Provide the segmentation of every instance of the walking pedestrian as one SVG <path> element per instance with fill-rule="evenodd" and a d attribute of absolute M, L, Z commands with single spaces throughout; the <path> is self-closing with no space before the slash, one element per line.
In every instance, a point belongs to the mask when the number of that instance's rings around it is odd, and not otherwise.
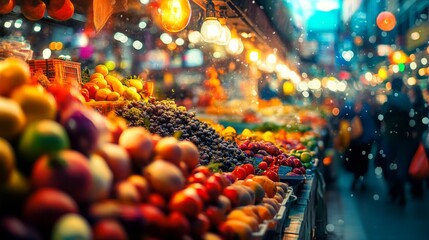
<path fill-rule="evenodd" d="M 413 155 L 416 151 L 418 147 L 422 140 L 422 135 L 428 128 L 426 121 L 428 117 L 428 106 L 424 99 L 421 87 L 418 85 L 414 85 L 409 89 L 408 94 L 412 103 L 412 107 L 410 113 L 411 121 L 410 119 L 411 135 L 409 151 Z M 410 176 L 411 189 L 411 193 L 413 197 L 419 199 L 423 198 L 423 179 L 417 179 Z"/>
<path fill-rule="evenodd" d="M 409 148 L 411 137 L 410 118 L 409 113 L 412 106 L 410 99 L 405 92 L 403 80 L 399 77 L 394 77 L 391 82 L 391 92 L 387 97 L 387 101 L 383 104 L 381 112 L 382 116 L 382 136 L 386 146 L 385 150 L 387 159 L 388 167 L 387 171 L 386 171 L 389 189 L 389 195 L 392 201 L 398 201 L 401 206 L 406 205 L 405 191 L 404 187 L 408 177 L 408 167 L 412 157 L 410 153 Z"/>

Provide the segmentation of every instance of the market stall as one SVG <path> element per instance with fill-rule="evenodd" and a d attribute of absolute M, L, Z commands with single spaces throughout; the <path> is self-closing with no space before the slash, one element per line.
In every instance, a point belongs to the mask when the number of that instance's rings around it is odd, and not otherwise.
<path fill-rule="evenodd" d="M 113 6 L 111 1 L 94 0 L 91 4 L 86 1 L 55 0 L 15 1 L 0 2 L 0 17 L 5 23 L 1 31 L 10 36 L 0 42 L 0 201 L 1 207 L 0 238 L 66 239 L 76 237 L 83 239 L 139 239 L 144 238 L 167 239 L 178 238 L 189 239 L 308 239 L 323 233 L 326 216 L 324 200 L 324 181 L 319 169 L 324 156 L 321 131 L 326 125 L 325 113 L 331 109 L 298 106 L 291 100 L 296 87 L 294 81 L 300 78 L 293 62 L 285 62 L 290 42 L 283 32 L 277 35 L 266 11 L 257 4 L 244 1 L 117 1 Z M 233 31 L 225 43 L 211 37 L 212 31 L 204 30 L 204 24 L 212 21 Z M 54 35 L 40 43 L 33 35 L 45 30 L 44 36 Z M 263 98 L 274 84 L 278 88 L 270 98 Z M 199 41 L 192 41 L 192 34 L 198 34 Z M 198 32 L 199 20 L 204 22 Z M 145 46 L 145 53 L 138 52 Z M 262 52 L 267 59 L 262 61 Z"/>

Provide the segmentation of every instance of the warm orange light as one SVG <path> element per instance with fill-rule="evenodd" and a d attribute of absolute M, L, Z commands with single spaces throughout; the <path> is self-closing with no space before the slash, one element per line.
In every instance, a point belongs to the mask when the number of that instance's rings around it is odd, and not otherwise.
<path fill-rule="evenodd" d="M 377 25 L 381 30 L 386 31 L 390 31 L 395 27 L 396 23 L 396 19 L 394 15 L 390 12 L 386 11 L 382 11 L 377 17 L 376 21 Z"/>
<path fill-rule="evenodd" d="M 408 62 L 409 58 L 406 53 L 401 50 L 397 51 L 396 51 L 391 54 L 390 59 L 391 63 L 395 64 L 406 63 Z"/>
<path fill-rule="evenodd" d="M 332 109 L 332 112 L 333 116 L 338 116 L 338 115 L 340 112 L 339 108 L 336 107 Z"/>
<path fill-rule="evenodd" d="M 326 166 L 330 165 L 332 162 L 332 157 L 330 156 L 328 156 L 323 159 L 323 164 Z"/>
<path fill-rule="evenodd" d="M 191 8 L 190 4 L 188 0 L 162 0 L 159 7 L 161 18 L 161 24 L 163 28 L 167 31 L 172 32 L 178 32 L 184 29 L 188 24 L 191 17 Z"/>
<path fill-rule="evenodd" d="M 253 49 L 248 52 L 248 56 L 247 57 L 249 62 L 251 62 L 255 63 L 259 61 L 260 59 L 260 54 L 261 54 L 259 50 L 255 49 Z"/>

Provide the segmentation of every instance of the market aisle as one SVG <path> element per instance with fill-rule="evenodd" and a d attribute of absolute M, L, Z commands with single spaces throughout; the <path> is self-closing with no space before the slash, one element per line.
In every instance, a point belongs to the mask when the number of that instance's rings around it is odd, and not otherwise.
<path fill-rule="evenodd" d="M 409 195 L 407 204 L 403 209 L 396 204 L 389 202 L 386 193 L 386 187 L 381 175 L 376 175 L 373 166 L 370 166 L 370 170 L 366 179 L 366 189 L 352 193 L 350 189 L 351 175 L 341 169 L 342 168 L 337 166 L 338 172 L 338 177 L 336 181 L 327 184 L 326 194 L 328 213 L 328 223 L 327 227 L 328 235 L 328 239 L 362 240 L 381 239 L 391 240 L 402 239 L 429 239 L 429 232 L 427 231 L 429 224 L 429 192 L 427 189 L 424 199 L 418 200 L 413 200 Z"/>

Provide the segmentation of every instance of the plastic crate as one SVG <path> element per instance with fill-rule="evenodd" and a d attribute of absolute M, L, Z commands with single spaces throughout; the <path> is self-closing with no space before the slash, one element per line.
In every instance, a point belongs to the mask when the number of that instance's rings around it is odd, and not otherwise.
<path fill-rule="evenodd" d="M 57 59 L 47 59 L 45 60 L 31 60 L 27 61 L 29 65 L 31 74 L 32 76 L 36 74 L 36 72 L 42 70 L 43 74 L 47 76 L 51 84 L 58 84 L 67 88 L 72 88 L 81 89 L 81 63 L 77 62 Z"/>

